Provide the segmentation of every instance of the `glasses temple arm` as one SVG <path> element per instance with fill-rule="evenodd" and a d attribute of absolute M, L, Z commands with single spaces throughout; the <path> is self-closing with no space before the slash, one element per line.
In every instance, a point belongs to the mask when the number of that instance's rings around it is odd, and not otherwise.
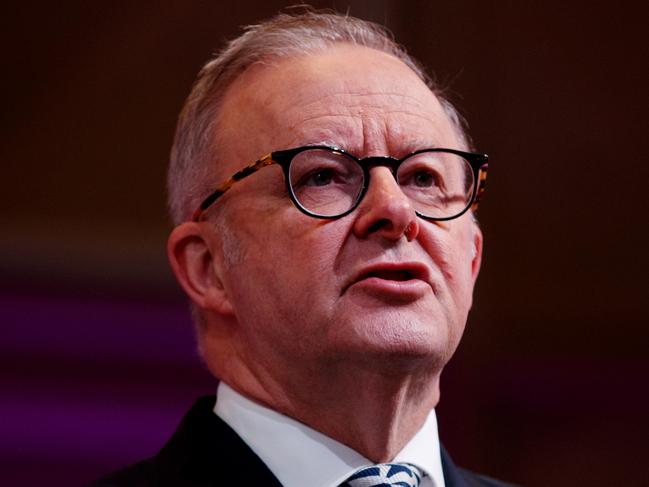
<path fill-rule="evenodd" d="M 486 183 L 488 168 L 488 163 L 484 163 L 478 170 L 478 174 L 479 174 L 478 178 L 476 195 L 473 202 L 472 207 L 473 210 L 477 209 L 477 208 L 486 188 Z"/>
<path fill-rule="evenodd" d="M 236 173 L 230 178 L 217 187 L 217 189 L 204 199 L 199 206 L 193 213 L 191 221 L 198 222 L 204 213 L 213 203 L 233 186 L 237 182 L 254 173 L 264 167 L 274 163 L 273 154 L 269 153 Z"/>

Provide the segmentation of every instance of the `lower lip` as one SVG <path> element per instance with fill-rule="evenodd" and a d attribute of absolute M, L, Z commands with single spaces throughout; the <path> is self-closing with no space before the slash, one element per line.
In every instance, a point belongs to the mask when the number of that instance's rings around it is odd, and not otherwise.
<path fill-rule="evenodd" d="M 375 277 L 370 277 L 359 281 L 350 286 L 349 290 L 353 289 L 384 298 L 402 301 L 412 301 L 420 298 L 431 289 L 427 282 L 417 279 L 412 279 L 404 281 L 388 280 Z"/>

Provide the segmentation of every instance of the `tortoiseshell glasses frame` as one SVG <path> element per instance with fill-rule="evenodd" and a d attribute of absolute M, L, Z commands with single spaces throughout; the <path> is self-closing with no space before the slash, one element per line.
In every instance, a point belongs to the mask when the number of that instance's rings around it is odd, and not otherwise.
<path fill-rule="evenodd" d="M 471 176 L 470 187 L 466 188 L 466 197 L 462 206 L 450 214 L 441 217 L 426 215 L 417 210 L 417 215 L 424 219 L 431 221 L 451 220 L 460 216 L 471 208 L 476 209 L 485 188 L 488 166 L 488 155 L 445 148 L 434 148 L 418 150 L 400 159 L 387 156 L 379 156 L 363 158 L 359 158 L 340 148 L 323 145 L 309 145 L 286 150 L 275 151 L 264 156 L 247 166 L 219 185 L 212 193 L 207 196 L 193 213 L 192 220 L 196 222 L 200 221 L 209 207 L 213 204 L 237 182 L 267 166 L 277 164 L 282 168 L 288 193 L 295 206 L 302 212 L 314 218 L 329 219 L 334 219 L 342 217 L 353 211 L 362 200 L 369 186 L 370 178 L 370 168 L 377 166 L 385 166 L 389 167 L 396 179 L 399 168 L 403 162 L 421 154 L 430 154 L 437 153 L 458 156 L 466 162 L 472 172 L 466 176 Z M 331 215 L 319 214 L 308 209 L 298 200 L 291 181 L 291 164 L 296 156 L 307 151 L 324 151 L 326 155 L 334 156 L 353 161 L 362 169 L 362 181 L 353 200 L 344 211 L 338 211 Z"/>

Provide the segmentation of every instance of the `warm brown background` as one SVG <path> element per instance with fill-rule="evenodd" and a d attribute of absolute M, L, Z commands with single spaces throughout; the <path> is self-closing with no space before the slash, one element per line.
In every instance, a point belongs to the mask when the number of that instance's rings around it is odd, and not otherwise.
<path fill-rule="evenodd" d="M 467 116 L 478 148 L 492 155 L 487 197 L 479 213 L 486 237 L 485 259 L 465 340 L 443 380 L 443 399 L 438 409 L 442 438 L 458 464 L 530 486 L 649 486 L 649 394 L 648 197 L 649 174 L 647 106 L 649 47 L 643 2 L 414 1 L 314 1 L 384 24 L 456 94 L 452 97 Z M 9 476 L 3 485 L 74 485 L 154 450 L 196 394 L 213 392 L 213 383 L 194 357 L 185 304 L 166 267 L 163 244 L 169 227 L 165 214 L 164 189 L 165 165 L 177 114 L 201 63 L 241 26 L 272 15 L 288 1 L 163 1 L 155 2 L 11 2 L 2 13 L 2 70 L 0 232 L 0 319 L 6 339 L 0 341 L 0 474 Z M 152 420 L 151 434 L 134 432 L 116 411 L 138 424 Z"/>

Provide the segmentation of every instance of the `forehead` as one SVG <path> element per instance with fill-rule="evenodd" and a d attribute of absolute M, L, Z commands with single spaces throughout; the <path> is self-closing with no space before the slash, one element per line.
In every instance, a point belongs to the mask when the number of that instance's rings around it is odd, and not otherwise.
<path fill-rule="evenodd" d="M 368 48 L 346 45 L 338 45 L 324 51 L 256 65 L 244 72 L 229 88 L 225 94 L 217 123 L 216 141 L 224 171 L 234 170 L 268 152 L 315 143 L 335 144 L 360 156 L 375 155 L 400 156 L 418 148 L 440 146 L 459 148 L 451 123 L 436 97 L 418 76 L 401 61 L 391 55 Z"/>

